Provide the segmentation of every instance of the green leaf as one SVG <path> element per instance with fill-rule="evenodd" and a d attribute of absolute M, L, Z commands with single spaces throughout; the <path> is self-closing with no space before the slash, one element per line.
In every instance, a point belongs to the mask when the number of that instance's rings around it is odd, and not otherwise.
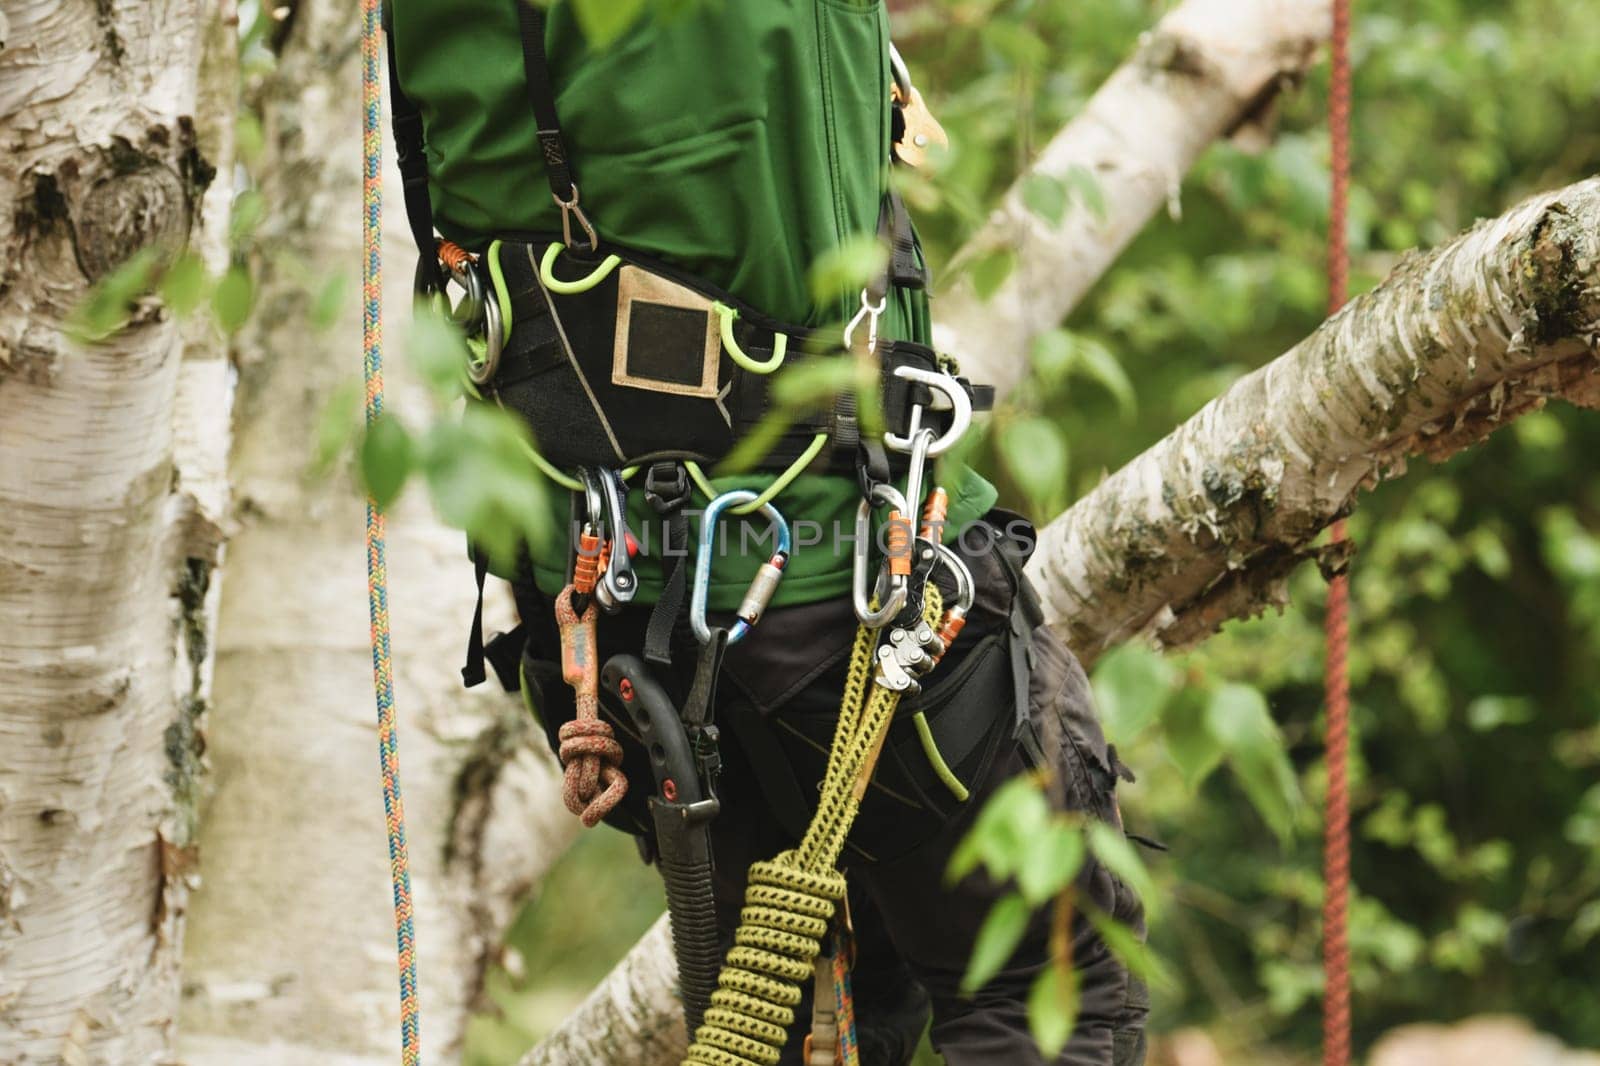
<path fill-rule="evenodd" d="M 1220 763 L 1225 751 L 1209 727 L 1202 695 L 1196 689 L 1185 689 L 1173 699 L 1162 718 L 1163 733 L 1169 755 L 1180 771 L 1189 790 L 1194 792 Z"/>
<path fill-rule="evenodd" d="M 314 477 L 325 475 L 361 432 L 361 410 L 363 391 L 360 381 L 346 381 L 335 388 L 328 395 L 319 419 L 315 443 L 308 471 Z"/>
<path fill-rule="evenodd" d="M 350 285 L 350 276 L 346 273 L 340 272 L 328 276 L 317 291 L 307 318 L 315 330 L 321 332 L 332 328 L 336 323 Z"/>
<path fill-rule="evenodd" d="M 1066 440 L 1054 423 L 1042 417 L 1030 415 L 1019 415 L 1009 420 L 1000 430 L 997 441 L 1008 470 L 1017 484 L 1041 510 L 1047 510 L 1055 500 L 1065 495 L 1069 458 Z"/>
<path fill-rule="evenodd" d="M 418 305 L 404 339 L 407 362 L 414 368 L 427 386 L 437 402 L 446 403 L 454 401 L 463 395 L 467 384 L 468 348 L 459 328 L 435 306 Z"/>
<path fill-rule="evenodd" d="M 1111 394 L 1124 418 L 1132 418 L 1137 406 L 1134 387 L 1125 370 L 1110 349 L 1097 341 L 1078 335 L 1076 339 L 1076 358 L 1073 365 L 1073 371 L 1101 385 Z"/>
<path fill-rule="evenodd" d="M 647 8 L 647 0 L 574 0 L 573 5 L 579 25 L 591 47 L 597 50 L 604 48 L 618 38 L 635 23 Z"/>
<path fill-rule="evenodd" d="M 156 250 L 147 246 L 137 251 L 93 286 L 83 301 L 69 314 L 66 326 L 67 333 L 79 342 L 88 343 L 104 340 L 121 329 L 127 322 L 136 301 L 150 292 L 155 281 L 158 264 Z"/>
<path fill-rule="evenodd" d="M 946 875 L 948 883 L 953 883 L 973 872 L 981 863 L 997 881 L 1012 876 L 1052 818 L 1049 803 L 1036 781 L 1027 777 L 1016 777 L 1004 784 L 981 810 L 972 828 L 952 856 Z"/>
<path fill-rule="evenodd" d="M 381 508 L 387 508 L 399 495 L 411 471 L 414 450 L 411 437 L 395 415 L 385 412 L 368 425 L 360 446 L 360 467 L 363 484 L 372 500 Z"/>
<path fill-rule="evenodd" d="M 1104 222 L 1108 216 L 1103 191 L 1098 180 L 1088 168 L 1081 166 L 1072 166 L 1068 171 L 1063 180 L 1068 189 L 1095 215 L 1097 221 Z"/>
<path fill-rule="evenodd" d="M 1070 1039 L 1075 1026 L 1080 1006 L 1076 976 L 1070 967 L 1070 961 L 1052 963 L 1034 980 L 1029 992 L 1027 1007 L 1030 1030 L 1044 1058 L 1051 1061 L 1055 1060 Z"/>
<path fill-rule="evenodd" d="M 1056 177 L 1038 172 L 1032 172 L 1023 179 L 1021 193 L 1023 202 L 1029 211 L 1043 219 L 1053 227 L 1059 226 L 1064 216 L 1068 205 L 1069 193 L 1066 184 Z"/>
<path fill-rule="evenodd" d="M 265 200 L 258 190 L 248 189 L 239 194 L 234 200 L 230 212 L 228 237 L 231 246 L 237 249 L 245 246 L 253 236 L 265 214 Z"/>
<path fill-rule="evenodd" d="M 808 271 L 808 285 L 818 307 L 831 308 L 843 297 L 853 300 L 861 290 L 882 277 L 888 263 L 888 250 L 874 235 L 858 235 L 819 255 Z"/>
<path fill-rule="evenodd" d="M 1103 727 L 1108 738 L 1119 746 L 1128 743 L 1145 730 L 1160 714 L 1176 689 L 1179 679 L 1177 667 L 1147 646 L 1135 642 L 1126 644 L 1103 657 L 1094 670 L 1092 684 Z"/>
<path fill-rule="evenodd" d="M 1300 803 L 1298 783 L 1263 695 L 1253 687 L 1231 682 L 1212 691 L 1206 707 L 1207 722 L 1213 734 L 1228 753 L 1230 764 L 1252 804 L 1282 844 L 1292 836 L 1295 813 Z"/>
<path fill-rule="evenodd" d="M 1074 335 L 1066 330 L 1057 328 L 1041 334 L 1033 341 L 1031 366 L 1036 377 L 1045 385 L 1058 385 L 1070 374 L 1077 362 L 1077 344 Z"/>
<path fill-rule="evenodd" d="M 1016 879 L 1021 894 L 1030 905 L 1038 906 L 1057 895 L 1071 884 L 1081 868 L 1086 851 L 1082 830 L 1078 825 L 1057 820 L 1043 838 L 1036 840 L 1024 854 L 1017 868 Z"/>
<path fill-rule="evenodd" d="M 987 984 L 1011 958 L 1027 928 L 1033 911 L 1020 895 L 1013 893 L 1004 897 L 993 906 L 978 933 L 962 984 L 962 990 L 971 993 Z"/>
<path fill-rule="evenodd" d="M 237 332 L 247 320 L 253 307 L 255 297 L 254 284 L 247 269 L 243 265 L 234 264 L 222 277 L 212 294 L 212 310 L 219 326 L 226 334 L 231 335 Z"/>
<path fill-rule="evenodd" d="M 1167 968 L 1134 929 L 1095 906 L 1089 904 L 1083 911 L 1111 952 L 1133 973 L 1151 984 L 1170 985 L 1174 980 Z"/>
<path fill-rule="evenodd" d="M 980 298 L 986 300 L 997 291 L 1009 276 L 1014 268 L 1016 260 L 1016 252 L 1008 247 L 991 251 L 978 257 L 969 268 L 975 291 Z"/>
<path fill-rule="evenodd" d="M 1153 880 L 1131 843 L 1120 829 L 1101 821 L 1092 821 L 1087 824 L 1088 843 L 1090 850 L 1099 861 L 1140 899 L 1147 914 L 1154 918 L 1160 910 L 1160 902 Z"/>
<path fill-rule="evenodd" d="M 1476 698 L 1468 705 L 1466 714 L 1469 725 L 1475 732 L 1486 732 L 1504 725 L 1522 725 L 1534 721 L 1537 711 L 1530 698 L 1498 695 L 1487 695 Z"/>
<path fill-rule="evenodd" d="M 198 256 L 185 250 L 168 266 L 159 283 L 158 290 L 164 302 L 175 315 L 181 318 L 190 314 L 199 306 L 204 297 L 207 278 L 204 264 Z"/>

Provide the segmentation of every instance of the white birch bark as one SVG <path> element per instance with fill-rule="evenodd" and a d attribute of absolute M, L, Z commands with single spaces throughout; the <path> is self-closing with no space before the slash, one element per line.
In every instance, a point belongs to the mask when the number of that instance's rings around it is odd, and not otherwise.
<path fill-rule="evenodd" d="M 98 344 L 71 342 L 62 326 L 91 288 L 141 248 L 171 256 L 196 233 L 203 250 L 220 232 L 227 191 L 206 181 L 227 145 L 197 106 L 201 52 L 216 60 L 219 19 L 195 3 L 77 5 L 41 0 L 8 5 L 0 25 L 0 124 L 8 149 L 0 159 L 0 247 L 6 251 L 0 286 L 0 1063 L 169 1062 L 178 1000 L 178 958 L 191 858 L 194 782 L 200 759 L 196 728 L 206 697 L 205 657 L 226 486 L 215 476 L 226 445 L 225 420 L 188 420 L 181 410 L 198 402 L 226 412 L 225 368 L 215 339 L 201 323 L 178 324 L 154 297 L 137 301 L 125 330 Z"/>
<path fill-rule="evenodd" d="M 359 382 L 361 357 L 359 301 L 349 298 L 334 328 L 319 334 L 309 322 L 312 297 L 326 274 L 345 273 L 353 296 L 361 255 L 358 20 L 348 4 L 300 3 L 261 103 L 266 139 L 261 185 L 271 209 L 260 234 L 262 287 L 257 311 L 239 340 L 240 392 L 232 474 L 239 505 L 218 637 L 216 703 L 208 740 L 212 791 L 201 830 L 203 888 L 194 897 L 185 967 L 181 1049 L 187 1066 L 392 1063 L 399 1043 L 396 967 L 366 610 L 362 503 L 344 472 L 320 481 L 306 474 L 324 403 L 341 386 Z M 458 674 L 474 592 L 461 534 L 441 526 L 416 493 L 390 520 L 388 562 L 404 792 L 409 828 L 426 1062 L 453 1063 L 512 909 L 580 828 L 559 802 L 555 763 L 519 702 L 492 683 L 467 693 Z M 398 175 L 386 176 L 386 364 L 391 408 L 419 423 L 424 405 L 401 360 L 414 252 L 404 223 Z"/>
<path fill-rule="evenodd" d="M 1358 297 L 1293 350 L 1241 379 L 1192 418 L 1097 487 L 1044 529 L 1030 572 L 1051 621 L 1085 661 L 1138 633 L 1167 648 L 1192 643 L 1212 633 L 1224 621 L 1282 601 L 1287 572 L 1316 552 L 1313 538 L 1337 516 L 1349 510 L 1359 489 L 1402 473 L 1409 455 L 1441 460 L 1555 396 L 1591 407 L 1600 399 L 1600 177 L 1532 199 L 1425 255 L 1411 254 L 1378 289 Z"/>
<path fill-rule="evenodd" d="M 1140 633 L 1168 646 L 1200 640 L 1227 619 L 1258 610 L 1279 596 L 1287 570 L 1315 554 L 1311 541 L 1367 484 L 1402 473 L 1408 454 L 1443 459 L 1552 397 L 1600 408 L 1600 177 L 1529 201 L 1432 252 L 1408 256 L 1380 288 L 1355 300 L 1297 348 L 1245 378 L 1046 527 L 1030 573 L 1056 628 L 1089 661 L 1117 641 Z M 683 1032 L 670 942 L 656 931 L 639 941 L 580 1009 L 519 1064 L 675 1066 L 683 1046 L 659 1035 Z"/>
<path fill-rule="evenodd" d="M 969 377 L 994 384 L 1002 396 L 1026 377 L 1035 337 L 1056 327 L 1160 208 L 1178 212 L 1180 180 L 1214 140 L 1252 127 L 1268 113 L 1280 89 L 1302 76 L 1331 29 L 1330 0 L 1185 0 L 1142 38 L 1139 47 L 1015 182 L 982 229 L 958 253 L 955 264 L 1001 249 L 1015 254 L 1015 263 L 1005 281 L 985 300 L 977 294 L 969 277 L 961 277 L 935 305 L 935 340 L 940 349 L 956 355 Z M 1027 208 L 1022 190 L 1036 174 L 1063 181 L 1083 174 L 1096 181 L 1105 209 L 1099 214 L 1078 200 L 1055 226 Z"/>

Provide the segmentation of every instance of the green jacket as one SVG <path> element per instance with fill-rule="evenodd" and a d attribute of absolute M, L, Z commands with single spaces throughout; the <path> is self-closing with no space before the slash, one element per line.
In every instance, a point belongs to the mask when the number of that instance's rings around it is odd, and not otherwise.
<path fill-rule="evenodd" d="M 604 238 L 678 264 L 776 318 L 812 325 L 841 321 L 853 312 L 857 294 L 842 292 L 826 307 L 813 302 L 806 277 L 813 262 L 848 239 L 875 231 L 887 183 L 890 119 L 887 15 L 881 0 L 724 0 L 673 16 L 649 16 L 604 49 L 589 48 L 568 5 L 557 2 L 549 13 L 546 41 L 560 120 L 587 213 Z M 560 216 L 548 193 L 527 95 L 515 0 L 390 0 L 394 52 L 402 86 L 423 115 L 435 225 L 441 234 L 475 251 L 497 235 L 560 230 Z M 823 543 L 796 550 L 776 602 L 803 602 L 841 595 L 849 587 L 849 544 L 836 552 L 833 530 L 849 534 L 859 493 L 851 479 L 806 474 L 774 501 L 787 517 L 819 523 Z M 758 546 L 743 556 L 734 536 L 712 575 L 711 606 L 734 607 L 764 554 Z M 898 290 L 879 329 L 883 336 L 928 342 L 930 325 L 925 294 Z M 993 506 L 994 489 L 966 467 L 944 472 L 952 499 L 950 531 Z M 567 533 L 565 504 L 547 536 L 531 547 L 541 587 L 554 592 L 565 576 Z M 641 600 L 650 601 L 661 571 L 657 559 L 641 557 Z M 762 486 L 770 474 L 719 480 L 718 489 Z M 650 515 L 635 491 L 629 501 L 641 522 Z"/>

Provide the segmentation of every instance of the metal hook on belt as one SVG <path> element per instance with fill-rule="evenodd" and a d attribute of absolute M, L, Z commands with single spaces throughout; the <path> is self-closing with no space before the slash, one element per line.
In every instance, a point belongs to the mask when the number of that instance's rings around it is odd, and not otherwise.
<path fill-rule="evenodd" d="M 970 426 L 973 414 L 971 398 L 959 380 L 946 373 L 926 370 L 915 366 L 899 366 L 893 371 L 896 377 L 929 387 L 949 401 L 951 412 L 950 427 L 927 447 L 926 456 L 936 457 L 947 451 L 963 436 Z M 886 446 L 893 450 L 904 453 L 910 453 L 914 445 L 915 427 L 913 433 L 903 436 L 888 432 L 883 435 Z M 919 404 L 913 407 L 913 418 L 920 418 L 919 412 L 924 406 Z"/>
<path fill-rule="evenodd" d="M 868 289 L 863 288 L 860 295 L 860 307 L 846 325 L 843 335 L 843 345 L 846 350 L 852 350 L 854 333 L 860 324 L 865 320 L 868 326 L 867 352 L 875 351 L 877 344 L 878 321 L 886 309 L 887 294 L 880 294 L 874 304 Z"/>
<path fill-rule="evenodd" d="M 792 546 L 790 528 L 785 518 L 769 500 L 758 511 L 767 517 L 777 542 L 772 555 L 759 569 L 736 612 L 736 622 L 729 628 L 727 641 L 730 645 L 744 638 L 757 623 L 772 599 L 790 555 Z M 750 490 L 732 490 L 716 497 L 709 502 L 701 518 L 699 544 L 694 574 L 690 608 L 690 625 L 697 639 L 704 645 L 713 638 L 707 619 L 707 605 L 711 573 L 715 551 L 715 536 L 718 520 L 728 508 L 755 501 L 759 494 Z"/>
<path fill-rule="evenodd" d="M 598 247 L 598 237 L 594 228 L 580 206 L 580 190 L 574 181 L 570 186 L 570 200 L 564 200 L 559 196 L 552 193 L 552 199 L 562 210 L 562 224 L 564 244 L 570 249 L 574 247 L 572 228 L 572 223 L 575 217 L 588 240 L 588 250 L 593 253 Z"/>

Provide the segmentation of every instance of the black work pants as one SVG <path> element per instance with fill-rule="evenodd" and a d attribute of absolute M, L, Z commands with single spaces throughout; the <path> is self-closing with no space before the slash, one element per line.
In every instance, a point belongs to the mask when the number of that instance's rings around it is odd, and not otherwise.
<path fill-rule="evenodd" d="M 1102 736 L 1082 668 L 1051 632 L 1016 624 L 1016 583 L 1020 561 L 996 522 L 988 551 L 972 537 L 965 550 L 980 596 L 958 644 L 925 683 L 924 694 L 903 704 L 844 854 L 858 951 L 853 980 L 863 1066 L 905 1066 L 931 1013 L 933 1044 L 951 1066 L 1039 1066 L 1044 1062 L 1027 1028 L 1026 1003 L 1031 982 L 1049 963 L 1047 912 L 1037 915 L 1012 958 L 989 983 L 970 996 L 959 989 L 975 939 L 991 906 L 1008 890 L 979 871 L 950 886 L 944 877 L 950 857 L 984 803 L 1003 782 L 1037 767 L 1052 775 L 1056 802 L 1117 824 L 1114 790 L 1120 768 Z M 749 864 L 794 846 L 815 803 L 856 625 L 848 603 L 829 601 L 772 610 L 748 639 L 730 650 L 715 705 L 723 737 L 722 810 L 713 824 L 719 933 L 731 945 Z M 1080 915 L 1072 931 L 1081 1002 L 1076 1032 L 1056 1063 L 1065 1066 L 1140 1066 L 1144 1060 L 1145 992 Z M 536 625 L 525 664 L 534 703 L 550 736 L 572 714 L 570 697 L 551 668 L 553 634 Z M 631 793 L 607 821 L 648 838 L 651 822 L 645 802 L 653 781 L 644 755 L 620 727 Z M 1108 869 L 1089 859 L 1077 887 L 1097 907 L 1142 930 L 1140 902 Z M 601 654 L 639 650 L 648 609 L 641 607 L 600 621 Z M 934 774 L 909 718 L 912 709 L 923 710 L 947 762 L 971 794 L 963 803 Z M 686 691 L 696 655 L 688 643 L 660 679 L 677 696 Z M 811 1016 L 809 987 L 781 1062 L 796 1065 Z M 1025 691 L 1018 699 L 1018 665 Z"/>

